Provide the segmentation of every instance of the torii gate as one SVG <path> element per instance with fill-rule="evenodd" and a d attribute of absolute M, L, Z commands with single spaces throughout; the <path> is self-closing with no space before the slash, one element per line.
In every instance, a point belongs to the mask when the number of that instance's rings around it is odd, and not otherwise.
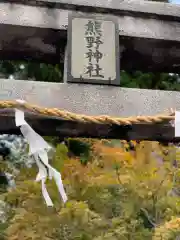
<path fill-rule="evenodd" d="M 129 70 L 155 71 L 180 73 L 180 6 L 171 4 L 145 1 L 93 0 L 88 2 L 84 0 L 33 0 L 29 1 L 21 0 L 0 1 L 0 28 L 1 32 L 0 41 L 0 55 L 2 59 L 25 59 L 53 63 L 61 63 L 64 67 L 64 83 L 49 83 L 18 80 L 14 81 L 5 79 L 0 79 L 0 107 L 5 109 L 1 110 L 0 123 L 0 133 L 20 133 L 14 122 L 14 113 L 6 109 L 18 106 L 17 102 L 2 102 L 6 100 L 24 99 L 29 103 L 48 108 L 56 108 L 49 110 L 26 105 L 30 111 L 27 115 L 28 121 L 36 131 L 43 135 L 58 135 L 64 137 L 83 137 L 106 138 L 169 141 L 179 141 L 180 139 L 174 137 L 174 128 L 168 121 L 175 118 L 170 114 L 153 117 L 167 109 L 180 109 L 180 93 L 175 91 L 164 91 L 120 88 L 120 69 Z M 84 27 L 90 19 L 92 23 L 96 21 L 102 25 L 101 34 L 102 38 L 101 53 L 104 57 L 101 62 L 87 62 L 85 48 L 92 53 L 92 39 L 87 43 L 85 37 Z M 96 78 L 82 71 L 88 63 L 95 65 L 104 72 L 101 74 L 96 71 Z M 135 117 L 138 115 L 150 117 Z M 69 112 L 58 111 L 58 109 L 64 110 Z M 45 114 L 38 116 L 34 113 Z"/>

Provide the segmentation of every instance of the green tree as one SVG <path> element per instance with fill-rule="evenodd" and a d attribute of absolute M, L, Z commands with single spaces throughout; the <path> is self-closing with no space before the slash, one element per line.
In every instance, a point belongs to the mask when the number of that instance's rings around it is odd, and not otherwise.
<path fill-rule="evenodd" d="M 27 62 L 19 61 L 20 62 L 14 61 L 0 61 L 0 74 L 1 78 L 9 78 L 13 80 L 19 79 L 26 80 L 31 80 L 49 82 L 63 82 L 62 70 L 59 64 L 54 65 L 56 66 L 50 64 L 40 63 Z M 180 91 L 180 78 L 178 74 L 156 73 L 144 73 L 140 71 L 136 71 L 133 73 L 129 73 L 125 71 L 121 71 L 121 86 L 124 87 L 137 88 L 152 89 L 171 90 L 175 90 Z"/>
<path fill-rule="evenodd" d="M 158 73 L 142 73 L 141 71 L 137 71 L 133 73 L 130 74 L 125 71 L 121 71 L 121 86 L 133 88 L 155 89 L 166 90 L 173 90 L 180 91 L 180 77 L 178 74 Z"/>

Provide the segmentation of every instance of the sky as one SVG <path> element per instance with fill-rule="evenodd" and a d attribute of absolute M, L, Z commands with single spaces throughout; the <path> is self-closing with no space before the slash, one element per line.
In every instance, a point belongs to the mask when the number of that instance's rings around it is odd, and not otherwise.
<path fill-rule="evenodd" d="M 180 0 L 171 0 L 172 3 L 176 3 L 180 4 Z"/>

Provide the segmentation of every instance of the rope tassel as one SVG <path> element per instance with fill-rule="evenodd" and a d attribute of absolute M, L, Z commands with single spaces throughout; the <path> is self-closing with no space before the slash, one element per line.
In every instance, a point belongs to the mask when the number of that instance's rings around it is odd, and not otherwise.
<path fill-rule="evenodd" d="M 39 135 L 31 128 L 25 120 L 24 117 L 24 112 L 18 109 L 15 109 L 15 120 L 16 126 L 20 126 L 20 129 L 22 134 L 27 141 L 29 145 L 29 150 L 30 154 L 34 156 L 37 165 L 39 169 L 39 171 L 36 178 L 36 181 L 41 181 L 42 190 L 42 194 L 44 198 L 47 205 L 48 206 L 53 206 L 53 203 L 47 191 L 45 183 L 47 178 L 52 179 L 53 177 L 55 181 L 59 192 L 61 196 L 64 203 L 67 201 L 67 196 L 64 189 L 61 177 L 61 174 L 50 165 L 48 161 L 48 157 L 47 153 L 51 148 L 49 144 Z M 22 103 L 22 100 L 17 100 L 17 101 Z"/>

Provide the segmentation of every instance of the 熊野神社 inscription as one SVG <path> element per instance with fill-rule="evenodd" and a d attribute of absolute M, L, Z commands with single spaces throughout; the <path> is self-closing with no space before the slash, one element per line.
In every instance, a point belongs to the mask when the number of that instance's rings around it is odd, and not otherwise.
<path fill-rule="evenodd" d="M 119 34 L 118 29 L 116 23 L 114 19 L 90 16 L 78 15 L 79 14 L 70 16 L 70 20 L 68 34 L 69 38 L 68 47 L 68 81 L 73 82 L 80 82 L 110 84 L 115 85 L 120 84 L 119 63 Z"/>

